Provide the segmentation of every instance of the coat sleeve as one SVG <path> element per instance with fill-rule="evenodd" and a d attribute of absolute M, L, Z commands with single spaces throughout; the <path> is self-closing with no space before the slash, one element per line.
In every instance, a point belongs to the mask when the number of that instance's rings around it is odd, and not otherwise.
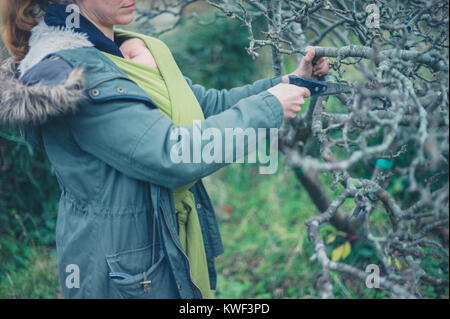
<path fill-rule="evenodd" d="M 211 89 L 206 90 L 203 86 L 197 84 L 193 84 L 191 79 L 185 76 L 185 78 L 195 95 L 200 104 L 205 115 L 207 117 L 221 113 L 234 105 L 241 99 L 258 94 L 282 82 L 282 76 L 266 78 L 257 81 L 252 84 L 247 85 L 230 89 L 231 90 L 221 89 L 223 90 Z"/>
<path fill-rule="evenodd" d="M 73 136 L 80 148 L 98 158 L 129 177 L 161 185 L 170 189 L 174 189 L 206 176 L 228 164 L 223 151 L 221 161 L 208 163 L 204 161 L 186 163 L 174 161 L 172 157 L 174 151 L 180 140 L 173 122 L 156 108 L 151 108 L 146 104 L 138 101 L 128 100 L 114 100 L 106 99 L 101 103 L 86 103 L 82 105 L 80 111 L 68 121 Z M 184 139 L 193 153 L 196 146 L 203 150 L 206 144 L 210 143 L 212 139 L 194 138 L 206 132 L 216 132 L 220 138 L 222 149 L 226 148 L 225 141 L 226 131 L 231 128 L 252 129 L 256 131 L 260 128 L 279 128 L 283 121 L 283 111 L 280 103 L 276 97 L 267 91 L 263 91 L 259 94 L 244 98 L 224 112 L 193 125 L 182 127 L 182 129 L 190 138 Z"/>

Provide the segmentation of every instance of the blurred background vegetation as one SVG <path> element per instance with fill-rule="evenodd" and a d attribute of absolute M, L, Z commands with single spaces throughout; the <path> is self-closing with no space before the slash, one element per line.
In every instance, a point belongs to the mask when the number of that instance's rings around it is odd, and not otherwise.
<path fill-rule="evenodd" d="M 318 264 L 309 257 L 313 255 L 312 243 L 308 240 L 304 223 L 319 212 L 291 170 L 285 170 L 281 156 L 278 173 L 271 175 L 259 175 L 258 164 L 234 164 L 205 179 L 206 186 L 214 203 L 218 217 L 226 253 L 217 258 L 218 283 L 216 298 L 317 298 L 316 281 L 320 274 Z M 55 242 L 55 231 L 59 191 L 54 174 L 43 152 L 29 147 L 22 139 L 17 131 L 0 128 L 0 298 L 61 298 L 58 281 Z M 247 84 L 262 78 L 273 75 L 269 50 L 260 52 L 261 56 L 253 62 L 244 48 L 248 45 L 248 33 L 238 22 L 228 19 L 219 19 L 213 26 L 203 27 L 185 19 L 178 28 L 160 37 L 170 48 L 183 73 L 197 83 L 209 88 L 230 88 Z M 327 250 L 339 252 L 339 257 L 354 265 L 367 265 L 374 261 L 374 249 L 356 236 L 348 236 L 330 225 L 321 229 L 327 237 Z M 381 298 L 391 296 L 380 289 L 367 289 L 364 283 L 335 274 L 333 279 L 336 298 Z M 432 290 L 424 292 L 428 298 L 448 297 L 448 289 L 441 291 Z M 400 193 L 403 187 L 403 179 L 399 177 L 391 182 L 390 191 Z M 286 71 L 291 72 L 296 66 L 295 57 L 286 58 Z M 346 112 L 331 98 L 327 107 L 337 112 Z M 377 227 L 383 227 L 385 215 L 374 212 L 373 217 L 380 219 Z M 331 184 L 331 175 L 320 175 L 324 182 Z M 206 21 L 211 14 L 208 10 L 201 10 Z M 0 42 L 0 53 L 6 58 L 6 52 Z M 428 260 L 429 266 L 438 269 L 433 260 Z M 334 199 L 340 188 L 329 196 Z M 349 200 L 345 208 L 351 209 L 352 204 Z M 262 20 L 259 25 L 263 31 L 264 27 Z"/>

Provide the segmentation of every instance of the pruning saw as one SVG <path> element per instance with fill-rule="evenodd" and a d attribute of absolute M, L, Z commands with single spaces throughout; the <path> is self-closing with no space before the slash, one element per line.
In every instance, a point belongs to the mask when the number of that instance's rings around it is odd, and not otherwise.
<path fill-rule="evenodd" d="M 347 85 L 330 82 L 321 81 L 309 79 L 305 79 L 294 75 L 289 75 L 289 83 L 298 86 L 307 88 L 310 92 L 312 96 L 317 95 L 321 96 L 322 95 L 334 95 L 342 93 L 351 93 L 351 87 Z"/>

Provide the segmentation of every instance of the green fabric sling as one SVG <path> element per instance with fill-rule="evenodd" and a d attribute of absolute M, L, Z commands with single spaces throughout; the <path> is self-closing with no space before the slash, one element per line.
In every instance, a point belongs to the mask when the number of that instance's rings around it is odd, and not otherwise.
<path fill-rule="evenodd" d="M 139 38 L 145 42 L 157 63 L 160 70 L 102 52 L 109 58 L 137 84 L 151 97 L 161 112 L 171 118 L 175 126 L 183 126 L 192 125 L 194 120 L 203 120 L 204 116 L 201 107 L 177 65 L 167 45 L 159 39 L 123 30 L 116 30 L 115 35 L 122 38 Z M 210 287 L 206 256 L 198 214 L 196 210 L 194 195 L 189 190 L 195 183 L 195 181 L 173 191 L 175 207 L 178 216 L 179 232 L 180 241 L 190 261 L 191 277 L 194 283 L 201 291 L 203 298 L 212 298 Z"/>

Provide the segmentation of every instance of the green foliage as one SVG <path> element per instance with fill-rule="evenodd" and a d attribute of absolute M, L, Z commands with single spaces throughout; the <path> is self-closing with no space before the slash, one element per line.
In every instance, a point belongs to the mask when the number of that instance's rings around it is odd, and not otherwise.
<path fill-rule="evenodd" d="M 0 37 L 0 61 L 9 56 L 9 54 L 4 44 L 1 39 Z"/>
<path fill-rule="evenodd" d="M 257 164 L 233 164 L 205 180 L 217 211 L 225 249 L 225 254 L 217 258 L 217 265 L 219 277 L 216 297 L 221 298 L 301 298 L 316 297 L 314 282 L 318 274 L 318 268 L 305 251 L 312 244 L 307 240 L 305 221 L 318 213 L 305 190 L 301 188 L 293 172 L 284 172 L 282 165 L 275 175 L 259 175 Z"/>
<path fill-rule="evenodd" d="M 61 294 L 57 274 L 57 265 L 56 250 L 41 246 L 36 249 L 32 247 L 26 247 L 27 255 L 30 254 L 23 261 L 23 266 L 3 272 L 0 278 L 0 298 L 60 298 Z"/>
<path fill-rule="evenodd" d="M 199 83 L 206 87 L 223 88 L 230 88 L 250 83 L 260 78 L 265 73 L 261 68 L 260 60 L 253 61 L 247 53 L 245 49 L 248 45 L 248 31 L 237 21 L 233 21 L 229 19 L 218 19 L 212 26 L 201 26 L 190 20 L 182 20 L 181 25 L 170 33 L 164 34 L 161 38 L 170 48 L 178 65 L 184 74 L 192 79 L 194 83 Z M 201 16 L 203 20 L 210 20 L 211 12 Z M 265 64 L 270 69 L 269 64 Z"/>
<path fill-rule="evenodd" d="M 0 134 L 0 246 L 0 274 L 4 274 L 10 279 L 15 277 L 15 271 L 25 271 L 30 265 L 30 260 L 37 254 L 37 250 L 54 247 L 57 200 L 59 192 L 57 182 L 51 170 L 45 154 L 41 151 L 31 149 L 16 131 L 1 129 Z M 8 292 L 3 292 L 5 276 L 1 276 L 0 295 Z M 57 273 L 52 273 L 53 277 Z"/>

